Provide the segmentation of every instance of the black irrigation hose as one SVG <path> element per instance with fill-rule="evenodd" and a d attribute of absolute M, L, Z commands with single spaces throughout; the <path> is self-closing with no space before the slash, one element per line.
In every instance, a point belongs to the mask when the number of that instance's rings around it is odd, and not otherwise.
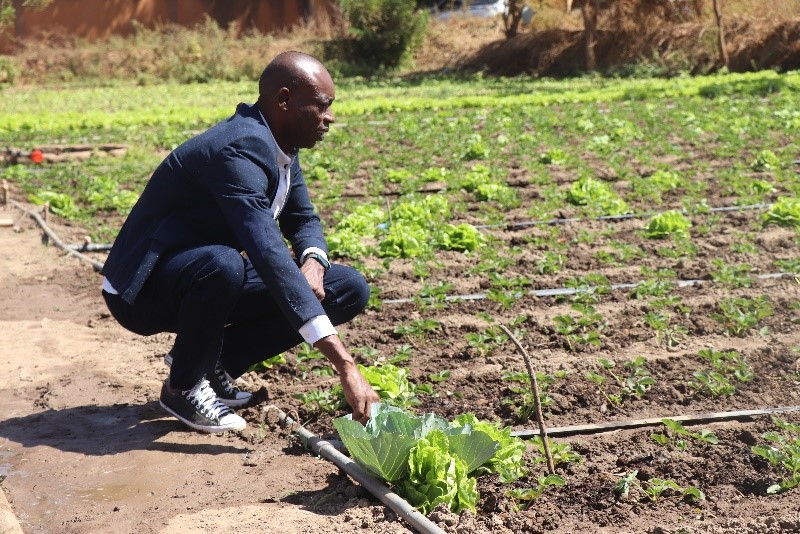
<path fill-rule="evenodd" d="M 558 296 L 567 296 L 595 290 L 601 286 L 588 286 L 580 288 L 556 288 L 533 290 L 526 293 L 527 296 L 545 297 Z M 459 301 L 482 300 L 487 298 L 487 293 L 474 293 L 476 294 L 454 295 L 445 296 L 445 301 Z M 420 299 L 426 303 L 435 300 L 430 297 L 416 297 L 412 298 L 386 299 L 381 302 L 384 304 L 401 304 L 413 302 Z M 772 279 L 781 278 L 787 276 L 798 276 L 797 273 L 778 272 L 758 275 L 757 279 Z M 679 287 L 687 287 L 696 285 L 709 281 L 697 279 L 690 279 L 686 280 L 679 280 L 674 283 Z M 610 284 L 610 290 L 632 289 L 637 287 L 638 283 Z"/>
<path fill-rule="evenodd" d="M 317 437 L 274 405 L 266 407 L 276 412 L 281 426 L 289 429 L 300 437 L 305 447 L 322 457 L 330 461 L 351 477 L 382 502 L 417 531 L 423 534 L 444 534 L 444 531 L 404 499 L 392 491 L 382 482 L 365 471 L 355 462 L 336 448 L 341 444 L 337 439 L 335 443 Z"/>
<path fill-rule="evenodd" d="M 593 424 L 589 424 L 550 428 L 546 429 L 548 435 L 569 436 L 587 434 L 594 434 L 618 430 L 629 429 L 661 425 L 663 419 L 670 419 L 690 424 L 696 424 L 706 422 L 738 420 L 747 419 L 755 416 L 800 411 L 800 406 L 789 406 L 762 409 L 704 413 L 692 415 L 681 415 L 669 417 L 661 417 Z M 518 431 L 512 431 L 511 435 L 526 439 L 537 437 L 539 433 L 538 429 L 527 429 Z"/>
<path fill-rule="evenodd" d="M 650 218 L 662 212 L 648 212 L 644 213 L 636 213 L 617 215 L 609 215 L 590 218 L 557 218 L 546 220 L 540 220 L 511 223 L 504 223 L 481 225 L 474 225 L 478 229 L 507 228 L 517 228 L 535 226 L 552 225 L 592 221 L 615 221 L 642 218 Z M 710 208 L 709 212 L 715 213 L 720 212 L 732 212 L 764 209 L 768 208 L 771 204 L 752 204 L 754 205 L 736 206 L 729 206 Z M 679 210 L 682 214 L 687 215 L 691 213 L 686 210 Z"/>

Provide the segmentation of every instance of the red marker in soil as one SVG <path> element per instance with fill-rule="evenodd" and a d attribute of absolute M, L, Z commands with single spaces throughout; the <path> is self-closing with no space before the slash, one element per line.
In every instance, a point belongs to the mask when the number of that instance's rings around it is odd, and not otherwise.
<path fill-rule="evenodd" d="M 40 164 L 44 161 L 44 157 L 42 151 L 37 149 L 31 151 L 30 156 L 31 161 L 36 164 Z"/>

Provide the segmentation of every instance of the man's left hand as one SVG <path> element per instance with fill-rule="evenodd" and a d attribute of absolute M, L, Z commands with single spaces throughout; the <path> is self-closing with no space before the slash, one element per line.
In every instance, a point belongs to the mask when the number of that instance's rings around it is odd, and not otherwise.
<path fill-rule="evenodd" d="M 305 277 L 316 297 L 321 301 L 325 298 L 325 292 L 323 282 L 325 272 L 325 268 L 317 261 L 312 258 L 307 258 L 301 267 L 301 272 Z"/>

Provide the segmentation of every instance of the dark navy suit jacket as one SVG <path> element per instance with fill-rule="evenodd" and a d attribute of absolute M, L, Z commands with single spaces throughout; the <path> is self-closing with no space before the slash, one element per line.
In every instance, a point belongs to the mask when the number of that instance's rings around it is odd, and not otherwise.
<path fill-rule="evenodd" d="M 256 105 L 239 104 L 234 115 L 176 148 L 157 168 L 121 229 L 103 269 L 103 274 L 127 303 L 134 304 L 137 295 L 151 273 L 160 255 L 166 251 L 184 249 L 206 245 L 224 245 L 245 252 L 290 323 L 297 329 L 313 317 L 326 314 L 297 265 L 281 237 L 288 239 L 297 258 L 308 246 L 327 250 L 320 221 L 311 203 L 298 160 L 295 156 L 290 169 L 291 185 L 286 204 L 276 222 L 273 217 L 272 206 L 279 182 L 279 172 L 276 155 L 278 148 Z"/>

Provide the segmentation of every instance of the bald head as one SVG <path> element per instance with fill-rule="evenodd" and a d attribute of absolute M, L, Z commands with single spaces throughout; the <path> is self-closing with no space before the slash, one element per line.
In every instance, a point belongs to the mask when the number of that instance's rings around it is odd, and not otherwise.
<path fill-rule="evenodd" d="M 272 133 L 282 150 L 287 153 L 294 153 L 300 148 L 310 148 L 323 138 L 334 118 L 331 107 L 335 97 L 334 85 L 329 73 L 319 60 L 305 53 L 291 51 L 278 54 L 264 70 L 259 81 L 259 91 L 258 106 L 266 119 Z"/>
<path fill-rule="evenodd" d="M 306 85 L 314 85 L 326 79 L 330 79 L 329 73 L 319 60 L 305 53 L 294 51 L 287 51 L 276 56 L 263 71 L 259 80 L 259 99 L 268 99 L 284 87 L 290 90 Z"/>

